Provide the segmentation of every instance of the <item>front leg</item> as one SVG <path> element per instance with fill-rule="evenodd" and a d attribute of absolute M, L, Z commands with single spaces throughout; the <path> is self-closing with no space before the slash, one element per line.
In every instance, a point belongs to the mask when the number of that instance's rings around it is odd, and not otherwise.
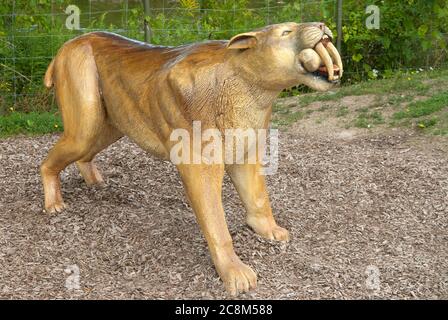
<path fill-rule="evenodd" d="M 189 199 L 195 214 L 198 222 L 207 241 L 211 256 L 217 271 L 225 286 L 227 291 L 233 295 L 244 292 L 256 287 L 257 278 L 255 272 L 241 261 L 234 251 L 231 237 L 227 225 L 221 197 L 224 169 L 224 165 L 179 165 L 178 168 Z"/>
<path fill-rule="evenodd" d="M 226 170 L 230 177 L 246 209 L 246 222 L 255 232 L 261 236 L 272 240 L 289 241 L 289 234 L 287 230 L 277 225 L 273 216 L 271 207 L 266 187 L 264 176 L 260 174 L 261 164 L 234 164 L 226 166 Z"/>

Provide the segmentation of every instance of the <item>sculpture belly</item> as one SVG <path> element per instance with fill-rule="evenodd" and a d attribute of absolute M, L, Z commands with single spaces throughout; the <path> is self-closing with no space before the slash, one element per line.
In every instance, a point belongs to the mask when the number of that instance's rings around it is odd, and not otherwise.
<path fill-rule="evenodd" d="M 122 89 L 115 87 L 112 91 L 105 89 L 108 93 L 103 95 L 103 99 L 105 103 L 108 119 L 111 124 L 136 143 L 139 147 L 157 157 L 164 159 L 169 159 L 169 153 L 162 141 L 162 138 L 154 121 L 154 117 L 151 113 L 150 108 L 143 108 L 138 100 L 130 95 Z"/>

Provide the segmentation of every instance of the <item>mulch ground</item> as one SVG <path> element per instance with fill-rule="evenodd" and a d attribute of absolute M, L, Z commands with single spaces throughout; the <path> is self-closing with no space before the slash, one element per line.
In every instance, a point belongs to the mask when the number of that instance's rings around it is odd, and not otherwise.
<path fill-rule="evenodd" d="M 292 130 L 280 135 L 280 165 L 278 173 L 268 178 L 272 204 L 278 223 L 291 231 L 291 242 L 284 244 L 263 240 L 248 229 L 244 223 L 244 211 L 234 189 L 226 178 L 223 199 L 230 229 L 238 256 L 256 270 L 259 278 L 258 288 L 239 298 L 260 299 L 378 298 L 448 298 L 448 156 L 446 144 L 405 133 L 369 135 L 348 138 L 303 134 Z M 133 298 L 156 299 L 208 298 L 215 299 L 228 298 L 210 260 L 206 244 L 184 195 L 182 184 L 172 164 L 152 158 L 127 139 L 121 140 L 99 155 L 97 162 L 107 182 L 104 188 L 90 188 L 85 185 L 75 167 L 71 166 L 62 174 L 63 194 L 70 209 L 55 217 L 42 213 L 43 199 L 38 166 L 58 136 L 48 135 L 36 138 L 23 137 L 0 140 L 0 299 L 27 298 L 112 299 Z M 79 270 L 79 290 L 67 290 L 65 281 L 72 276 L 65 270 L 74 264 Z M 378 270 L 378 277 L 372 282 L 372 270 Z"/>

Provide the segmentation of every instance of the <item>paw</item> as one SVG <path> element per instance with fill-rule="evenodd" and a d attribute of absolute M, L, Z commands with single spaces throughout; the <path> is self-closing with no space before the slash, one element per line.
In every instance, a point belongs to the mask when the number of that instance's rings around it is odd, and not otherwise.
<path fill-rule="evenodd" d="M 87 182 L 86 180 L 86 185 L 94 189 L 103 189 L 107 187 L 107 184 L 102 180 L 98 180 L 100 181 L 91 182 Z"/>
<path fill-rule="evenodd" d="M 101 175 L 97 174 L 98 175 L 83 176 L 85 182 L 87 186 L 92 187 L 96 187 L 101 188 L 105 187 L 105 183 Z"/>
<path fill-rule="evenodd" d="M 82 177 L 84 178 L 85 182 L 88 186 L 96 186 L 103 187 L 104 185 L 104 181 L 100 172 L 96 166 L 93 162 L 81 162 L 77 161 L 76 164 L 80 172 Z"/>
<path fill-rule="evenodd" d="M 256 288 L 257 284 L 257 277 L 255 273 L 251 268 L 240 261 L 238 257 L 231 262 L 220 268 L 218 268 L 218 272 L 224 284 L 226 291 L 232 296 L 237 296 L 238 294 L 247 292 L 252 289 Z"/>
<path fill-rule="evenodd" d="M 288 242 L 290 239 L 288 230 L 287 230 L 284 228 L 277 225 L 272 228 L 270 233 L 269 233 L 267 238 L 272 240 L 283 241 Z"/>
<path fill-rule="evenodd" d="M 67 207 L 67 205 L 63 202 L 55 202 L 57 203 L 50 204 L 45 206 L 45 212 L 49 214 L 55 214 L 63 212 Z"/>
<path fill-rule="evenodd" d="M 251 228 L 256 233 L 264 238 L 271 240 L 282 241 L 286 242 L 290 240 L 289 233 L 286 229 L 279 226 L 274 222 L 270 222 L 268 219 L 258 218 L 248 218 L 247 223 Z"/>
<path fill-rule="evenodd" d="M 99 173 L 93 175 L 87 176 L 83 176 L 84 178 L 85 183 L 90 187 L 95 187 L 102 188 L 106 185 L 102 177 Z"/>

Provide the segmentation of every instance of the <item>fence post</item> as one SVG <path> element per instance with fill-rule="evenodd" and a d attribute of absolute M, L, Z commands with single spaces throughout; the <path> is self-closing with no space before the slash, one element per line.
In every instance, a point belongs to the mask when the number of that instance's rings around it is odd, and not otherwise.
<path fill-rule="evenodd" d="M 343 8 L 342 3 L 343 5 L 343 0 L 338 0 L 337 7 L 337 35 L 338 33 L 337 42 L 337 49 L 342 56 L 341 48 L 342 36 L 342 22 L 343 12 Z"/>
<path fill-rule="evenodd" d="M 146 43 L 150 43 L 151 41 L 151 31 L 148 20 L 145 18 L 150 15 L 150 0 L 143 0 L 144 10 L 144 16 L 145 14 L 144 23 L 144 27 L 145 41 Z"/>

